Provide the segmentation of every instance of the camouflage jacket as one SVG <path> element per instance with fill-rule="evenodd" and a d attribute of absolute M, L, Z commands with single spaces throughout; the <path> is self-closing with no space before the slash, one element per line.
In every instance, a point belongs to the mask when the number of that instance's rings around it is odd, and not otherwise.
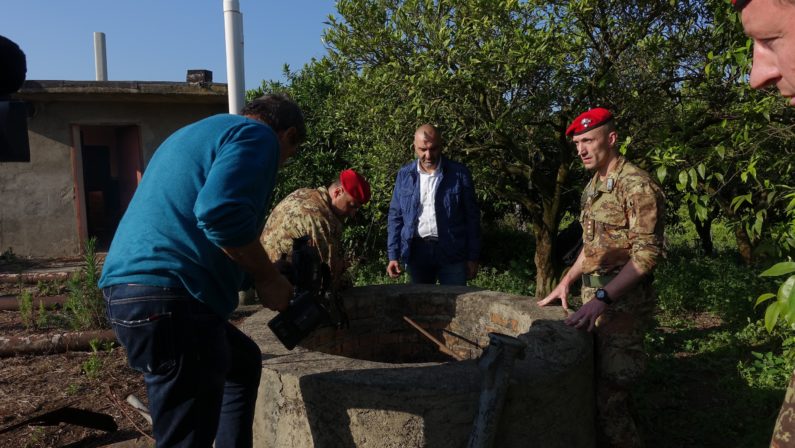
<path fill-rule="evenodd" d="M 340 285 L 344 264 L 341 243 L 343 225 L 340 219 L 335 215 L 331 206 L 331 199 L 327 188 L 322 187 L 315 189 L 305 188 L 296 190 L 283 199 L 271 212 L 261 235 L 260 240 L 270 259 L 274 262 L 280 259 L 282 254 L 286 254 L 289 261 L 292 253 L 292 240 L 305 235 L 309 235 L 319 252 L 321 260 L 329 265 L 335 287 Z"/>
<path fill-rule="evenodd" d="M 594 176 L 584 190 L 581 201 L 581 215 L 580 220 L 583 230 L 583 248 L 584 254 L 583 273 L 604 275 L 615 274 L 632 259 L 642 273 L 650 273 L 663 253 L 663 224 L 665 199 L 662 191 L 658 184 L 644 171 L 620 157 L 617 166 L 602 183 L 597 182 L 598 174 Z"/>

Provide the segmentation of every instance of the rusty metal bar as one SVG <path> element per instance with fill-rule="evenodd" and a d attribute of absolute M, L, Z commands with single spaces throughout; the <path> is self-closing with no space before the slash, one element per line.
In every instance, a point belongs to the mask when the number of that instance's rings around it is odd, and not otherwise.
<path fill-rule="evenodd" d="M 424 336 L 433 342 L 437 345 L 440 351 L 450 356 L 459 361 L 463 361 L 465 359 L 450 349 L 442 342 L 437 339 L 417 324 L 412 320 L 406 316 L 403 316 L 403 319 L 417 330 Z"/>

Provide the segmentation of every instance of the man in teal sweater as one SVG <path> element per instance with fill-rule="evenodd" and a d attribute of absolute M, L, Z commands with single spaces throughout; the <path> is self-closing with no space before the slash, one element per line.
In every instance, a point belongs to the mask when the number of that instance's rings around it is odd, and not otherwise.
<path fill-rule="evenodd" d="M 209 117 L 176 131 L 157 149 L 119 226 L 108 252 L 99 284 L 106 299 L 109 319 L 119 340 L 126 349 L 130 366 L 144 373 L 157 446 L 212 447 L 251 446 L 254 409 L 261 370 L 261 352 L 255 343 L 226 320 L 237 305 L 237 292 L 246 274 L 250 276 L 264 305 L 275 310 L 286 309 L 293 287 L 273 266 L 258 240 L 279 166 L 294 153 L 306 134 L 302 113 L 295 103 L 283 95 L 266 95 L 246 105 L 241 116 L 224 114 Z"/>

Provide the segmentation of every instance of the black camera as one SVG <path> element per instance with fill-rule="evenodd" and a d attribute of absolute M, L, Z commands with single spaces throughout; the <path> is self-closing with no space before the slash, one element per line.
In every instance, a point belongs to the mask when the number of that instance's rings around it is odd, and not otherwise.
<path fill-rule="evenodd" d="M 329 266 L 322 262 L 316 248 L 309 245 L 309 236 L 293 239 L 292 262 L 287 262 L 285 254 L 277 264 L 280 272 L 288 278 L 294 287 L 294 296 L 287 309 L 268 322 L 268 326 L 287 349 L 291 350 L 319 326 L 329 325 L 338 328 L 348 327 L 348 320 L 340 297 L 331 290 L 331 274 Z"/>

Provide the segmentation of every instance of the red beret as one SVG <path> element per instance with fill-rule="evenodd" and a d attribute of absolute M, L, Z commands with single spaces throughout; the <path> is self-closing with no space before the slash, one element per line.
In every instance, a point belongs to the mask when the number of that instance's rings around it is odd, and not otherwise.
<path fill-rule="evenodd" d="M 366 179 L 352 169 L 346 169 L 341 172 L 339 178 L 341 184 L 344 190 L 352 197 L 358 201 L 362 205 L 368 202 L 371 196 L 370 186 Z"/>
<path fill-rule="evenodd" d="M 732 4 L 734 7 L 736 11 L 740 11 L 751 1 L 749 0 L 731 0 Z"/>
<path fill-rule="evenodd" d="M 566 131 L 566 136 L 575 136 L 589 131 L 605 124 L 612 120 L 613 117 L 610 111 L 604 108 L 595 108 L 587 111 L 575 118 Z"/>

